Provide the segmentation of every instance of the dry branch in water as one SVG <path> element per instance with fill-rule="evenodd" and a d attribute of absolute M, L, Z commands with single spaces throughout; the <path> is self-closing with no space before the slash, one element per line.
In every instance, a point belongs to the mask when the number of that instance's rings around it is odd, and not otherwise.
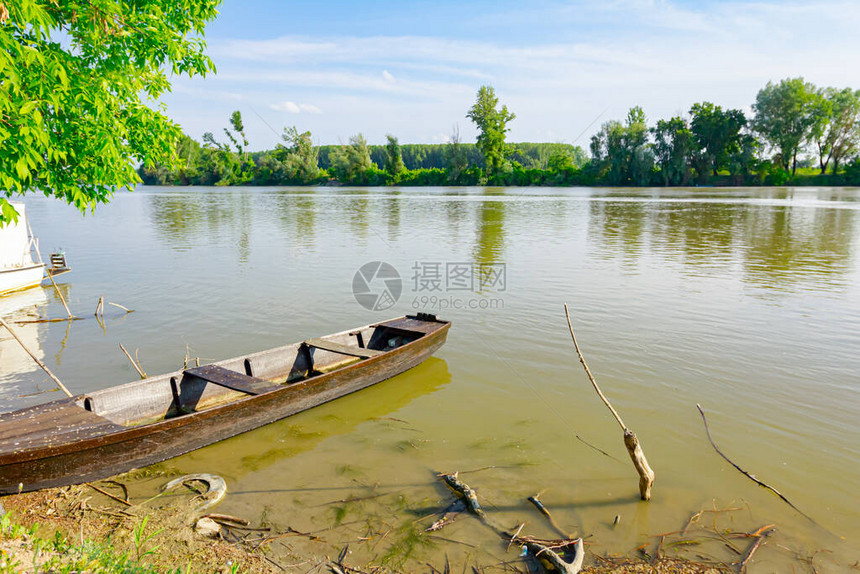
<path fill-rule="evenodd" d="M 131 313 L 135 311 L 134 310 L 126 308 L 126 307 L 120 304 L 112 302 L 108 302 L 108 304 L 119 308 L 123 310 L 127 313 Z"/>
<path fill-rule="evenodd" d="M 598 395 L 610 411 L 622 429 L 624 443 L 636 470 L 640 477 L 639 486 L 641 499 L 646 501 L 651 499 L 651 491 L 655 478 L 655 474 L 648 463 L 641 446 L 635 433 L 624 424 L 620 416 L 600 389 L 588 366 L 578 345 L 570 317 L 568 305 L 564 304 L 565 313 L 570 333 L 575 349 L 589 379 Z"/>
<path fill-rule="evenodd" d="M 67 313 L 68 319 L 73 319 L 74 317 L 69 308 L 62 293 L 59 288 L 55 282 L 51 273 L 47 273 L 47 277 L 48 277 L 52 285 Z"/>
<path fill-rule="evenodd" d="M 25 351 L 38 365 L 58 386 L 69 398 L 73 396 L 65 386 L 49 369 L 25 344 L 11 327 L 0 317 L 0 324 L 12 335 Z"/>
<path fill-rule="evenodd" d="M 120 347 L 123 352 L 127 357 L 132 364 L 135 369 L 138 373 L 141 379 L 146 379 L 147 377 L 145 372 L 139 362 L 139 357 L 136 362 L 120 342 Z M 137 357 L 137 350 L 136 355 Z"/>
<path fill-rule="evenodd" d="M 529 537 L 519 537 L 520 528 L 516 534 L 512 534 L 498 527 L 491 522 L 480 505 L 475 490 L 459 480 L 457 472 L 452 474 L 440 474 L 447 486 L 462 497 L 468 509 L 480 519 L 482 523 L 494 531 L 508 543 L 516 543 L 526 546 L 529 552 L 536 558 L 554 570 L 563 574 L 578 574 L 581 570 L 584 558 L 584 548 L 582 539 L 578 538 L 574 540 L 566 539 L 560 541 L 552 547 Z M 572 548 L 576 551 L 571 563 L 566 562 L 553 548 Z"/>
<path fill-rule="evenodd" d="M 717 446 L 714 442 L 711 436 L 708 423 L 704 412 L 701 406 L 697 404 L 697 408 L 701 415 L 709 442 L 718 454 L 731 465 L 744 475 L 760 486 L 769 490 L 775 494 L 792 508 L 817 526 L 820 526 L 817 522 L 798 508 L 778 490 L 758 479 L 753 475 L 741 468 L 726 456 Z"/>

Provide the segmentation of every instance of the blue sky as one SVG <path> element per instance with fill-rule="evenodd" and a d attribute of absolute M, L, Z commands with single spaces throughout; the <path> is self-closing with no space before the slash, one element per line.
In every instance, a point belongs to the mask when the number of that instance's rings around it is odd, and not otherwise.
<path fill-rule="evenodd" d="M 381 143 L 389 132 L 405 143 L 443 143 L 458 129 L 464 142 L 473 142 L 476 134 L 465 114 L 482 84 L 493 85 L 500 99 L 518 116 L 510 125 L 509 141 L 572 142 L 587 148 L 588 138 L 606 120 L 623 118 L 629 106 L 642 105 L 650 122 L 687 112 L 694 102 L 707 101 L 748 112 L 758 90 L 770 80 L 801 76 L 817 85 L 860 88 L 860 1 L 832 0 L 735 2 L 678 0 L 456 1 L 224 0 L 218 18 L 207 27 L 208 51 L 219 71 L 203 79 L 173 78 L 173 92 L 163 98 L 170 116 L 198 141 L 206 130 L 219 134 L 234 109 L 242 112 L 252 150 L 273 148 L 285 125 L 311 131 L 317 144 L 341 143 L 360 131 L 373 143 Z"/>

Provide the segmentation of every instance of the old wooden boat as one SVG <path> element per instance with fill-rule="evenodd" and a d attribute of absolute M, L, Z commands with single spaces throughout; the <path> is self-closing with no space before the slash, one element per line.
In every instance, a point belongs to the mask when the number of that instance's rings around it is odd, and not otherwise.
<path fill-rule="evenodd" d="M 0 495 L 96 480 L 162 461 L 261 426 L 359 390 L 403 372 L 421 363 L 444 344 L 450 324 L 426 313 L 399 318 L 203 366 L 191 368 L 0 415 Z"/>

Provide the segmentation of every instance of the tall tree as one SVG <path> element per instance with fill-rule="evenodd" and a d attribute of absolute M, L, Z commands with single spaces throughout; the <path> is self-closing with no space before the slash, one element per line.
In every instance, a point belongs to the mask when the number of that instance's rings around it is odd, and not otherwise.
<path fill-rule="evenodd" d="M 405 169 L 400 146 L 398 139 L 389 133 L 387 136 L 387 142 L 385 147 L 386 151 L 386 155 L 385 170 L 390 174 L 395 176 L 404 171 Z"/>
<path fill-rule="evenodd" d="M 374 165 L 371 160 L 369 147 L 363 134 L 360 133 L 350 137 L 348 145 L 343 145 L 336 149 L 332 162 L 332 166 L 338 179 L 344 182 L 359 183 L 370 168 Z"/>
<path fill-rule="evenodd" d="M 462 144 L 458 126 L 455 125 L 448 143 L 445 148 L 444 156 L 448 182 L 454 184 L 459 182 L 462 175 L 468 167 L 468 155 Z"/>
<path fill-rule="evenodd" d="M 686 120 L 679 115 L 668 120 L 658 120 L 656 127 L 651 129 L 655 142 L 653 148 L 664 185 L 688 185 L 690 178 L 690 160 L 694 145 L 693 134 Z"/>
<path fill-rule="evenodd" d="M 690 110 L 691 118 L 691 131 L 698 146 L 698 151 L 702 156 L 702 164 L 707 166 L 715 177 L 719 170 L 727 165 L 730 155 L 738 150 L 740 131 L 746 124 L 746 119 L 742 111 L 735 109 L 725 110 L 709 102 L 695 103 Z"/>
<path fill-rule="evenodd" d="M 815 145 L 818 151 L 821 174 L 825 174 L 831 159 L 833 162 L 833 174 L 837 172 L 842 158 L 849 156 L 857 147 L 860 136 L 860 93 L 848 88 L 840 90 L 830 87 L 819 91 L 814 97 L 812 106 L 813 122 L 809 138 Z"/>
<path fill-rule="evenodd" d="M 648 130 L 645 114 L 641 107 L 636 106 L 630 109 L 624 124 L 615 120 L 604 123 L 600 131 L 592 137 L 591 145 L 592 159 L 598 180 L 604 178 L 610 185 L 647 185 L 650 181 L 655 156 L 648 143 Z"/>
<path fill-rule="evenodd" d="M 17 218 L 7 198 L 36 191 L 65 200 L 82 211 L 108 201 L 118 187 L 135 185 L 139 180 L 135 167 L 140 162 L 153 169 L 158 164 L 175 166 L 176 146 L 182 132 L 177 124 L 168 119 L 155 101 L 170 87 L 167 73 L 195 75 L 215 70 L 212 63 L 204 53 L 203 31 L 206 23 L 215 17 L 218 0 L 100 0 L 96 2 L 59 2 L 55 0 L 18 0 L 0 3 L 0 142 L 0 224 Z"/>
<path fill-rule="evenodd" d="M 313 145 L 311 132 L 307 131 L 300 133 L 296 126 L 284 127 L 284 132 L 281 136 L 286 145 L 279 143 L 273 153 L 276 159 L 284 163 L 287 177 L 300 183 L 311 183 L 319 177 L 319 166 L 318 149 Z"/>
<path fill-rule="evenodd" d="M 787 172 L 790 166 L 792 175 L 796 172 L 798 151 L 809 136 L 811 128 L 815 122 L 814 105 L 815 87 L 801 78 L 783 79 L 777 85 L 770 82 L 757 94 L 755 102 L 752 107 L 754 112 L 753 127 L 778 153 L 781 164 Z"/>
<path fill-rule="evenodd" d="M 497 110 L 498 99 L 492 86 L 481 86 L 478 91 L 475 103 L 466 115 L 477 126 L 479 133 L 476 143 L 477 147 L 484 156 L 488 175 L 493 175 L 500 171 L 505 163 L 508 153 L 507 147 L 505 143 L 506 134 L 509 130 L 507 124 L 517 117 L 504 106 Z"/>

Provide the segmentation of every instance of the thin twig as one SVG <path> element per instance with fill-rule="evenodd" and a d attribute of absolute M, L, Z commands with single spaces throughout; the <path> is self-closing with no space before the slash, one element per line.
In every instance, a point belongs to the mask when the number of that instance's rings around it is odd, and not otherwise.
<path fill-rule="evenodd" d="M 623 462 L 607 452 L 594 445 L 593 445 L 582 438 L 578 435 L 576 435 L 576 438 L 589 447 L 598 452 L 610 458 L 619 462 Z"/>
<path fill-rule="evenodd" d="M 94 315 L 98 319 L 100 315 L 103 316 L 104 300 L 104 299 L 103 295 L 101 295 L 97 304 L 97 306 Z"/>
<path fill-rule="evenodd" d="M 50 370 L 25 344 L 11 327 L 0 317 L 0 324 L 12 335 L 25 351 L 45 372 L 69 398 L 73 396 L 69 390 L 63 384 Z"/>
<path fill-rule="evenodd" d="M 98 487 L 91 483 L 85 483 L 89 486 L 98 492 L 110 498 L 127 506 L 132 506 L 131 503 L 108 492 Z"/>
<path fill-rule="evenodd" d="M 147 375 L 139 365 L 132 357 L 121 343 L 119 345 L 124 354 L 125 354 L 135 369 L 138 373 L 141 379 L 146 379 Z"/>
<path fill-rule="evenodd" d="M 69 319 L 72 319 L 74 317 L 69 308 L 65 300 L 65 299 L 54 280 L 52 275 L 49 271 L 46 274 L 50 281 L 55 291 L 59 297 L 67 313 Z"/>
<path fill-rule="evenodd" d="M 584 358 L 578 345 L 571 321 L 568 307 L 565 302 L 564 307 L 570 333 L 579 359 L 584 368 L 589 379 L 600 398 L 611 412 L 622 429 L 626 432 L 627 428 L 620 416 L 603 393 L 597 384 Z"/>
<path fill-rule="evenodd" d="M 125 313 L 130 313 L 134 312 L 134 310 L 126 308 L 125 306 L 112 302 L 108 302 L 108 304 L 117 307 L 127 312 Z"/>
<path fill-rule="evenodd" d="M 707 419 L 701 406 L 697 404 L 697 408 L 701 415 L 709 442 L 717 453 L 725 460 L 740 472 L 758 485 L 767 489 L 774 493 L 788 505 L 813 523 L 819 526 L 817 522 L 798 508 L 778 490 L 758 479 L 753 475 L 741 468 L 726 456 L 716 445 L 711 436 Z"/>

